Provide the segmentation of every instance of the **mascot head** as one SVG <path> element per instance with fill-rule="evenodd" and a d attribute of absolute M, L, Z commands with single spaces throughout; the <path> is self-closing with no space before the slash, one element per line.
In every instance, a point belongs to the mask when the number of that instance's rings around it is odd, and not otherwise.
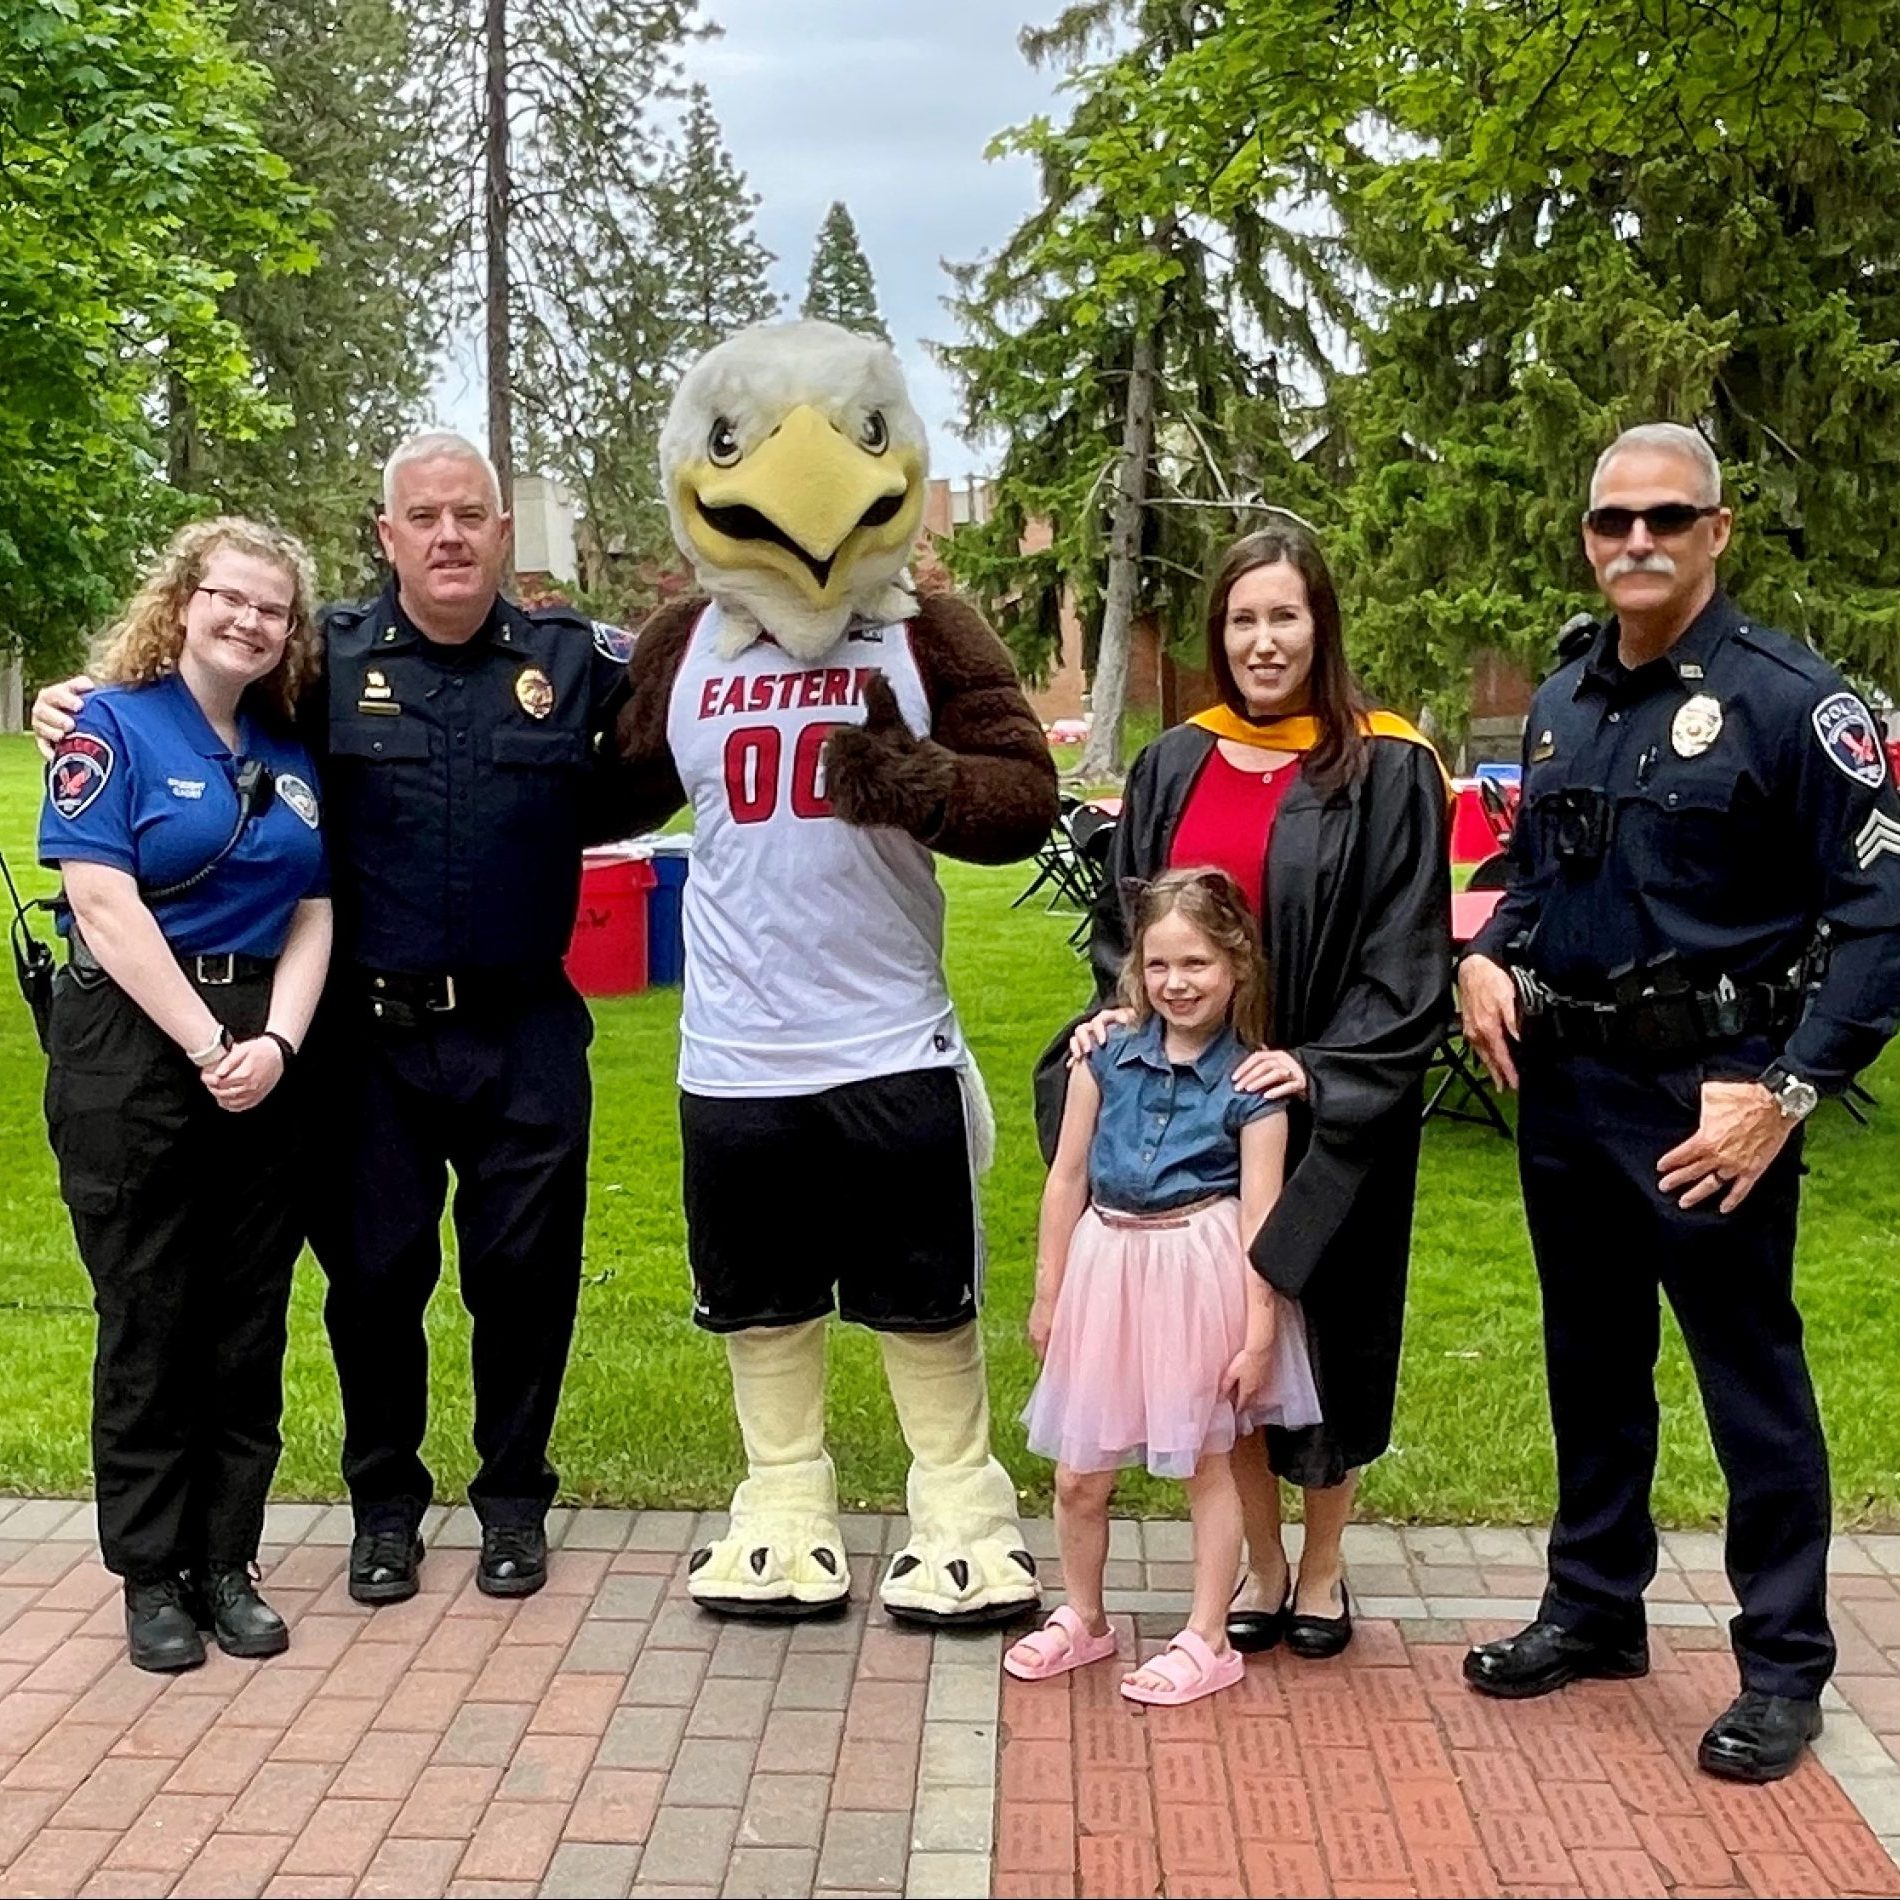
<path fill-rule="evenodd" d="M 888 623 L 910 616 L 916 603 L 900 580 L 923 514 L 927 474 L 926 440 L 893 351 L 882 342 L 821 321 L 748 327 L 712 349 L 690 368 L 678 388 L 660 438 L 660 467 L 673 533 L 701 585 L 726 611 L 729 651 L 746 645 L 764 628 L 795 658 L 813 660 L 837 642 L 854 616 Z"/>

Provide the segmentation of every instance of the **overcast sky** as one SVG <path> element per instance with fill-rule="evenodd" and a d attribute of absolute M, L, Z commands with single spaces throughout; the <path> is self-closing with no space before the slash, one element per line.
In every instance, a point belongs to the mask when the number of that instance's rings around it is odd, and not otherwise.
<path fill-rule="evenodd" d="M 725 29 L 723 36 L 687 50 L 689 75 L 705 83 L 734 158 L 759 196 L 758 234 L 777 259 L 770 278 L 792 316 L 802 298 L 814 240 L 831 201 L 846 202 L 874 271 L 881 307 L 930 435 L 933 472 L 955 477 L 980 469 L 984 458 L 957 437 L 954 390 L 923 348 L 924 340 L 952 341 L 956 326 L 940 301 L 950 287 L 939 260 L 967 261 L 998 247 L 1035 201 L 1035 168 L 1024 160 L 985 162 L 983 150 L 994 133 L 1057 105 L 1054 75 L 1029 68 L 1015 44 L 1022 25 L 1055 17 L 1055 0 L 943 0 L 929 7 L 911 0 L 711 0 L 707 10 Z M 450 366 L 437 391 L 449 421 L 479 438 L 484 425 L 478 376 L 473 361 Z"/>

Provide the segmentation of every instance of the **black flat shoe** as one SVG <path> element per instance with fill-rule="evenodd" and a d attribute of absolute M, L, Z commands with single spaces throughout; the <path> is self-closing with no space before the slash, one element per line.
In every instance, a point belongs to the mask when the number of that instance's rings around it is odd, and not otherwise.
<path fill-rule="evenodd" d="M 352 1600 L 372 1605 L 412 1599 L 419 1591 L 419 1566 L 425 1550 L 419 1534 L 410 1528 L 359 1531 L 352 1542 L 348 1587 Z"/>
<path fill-rule="evenodd" d="M 1698 1749 L 1698 1766 L 1713 1776 L 1756 1784 L 1784 1778 L 1796 1768 L 1809 1742 L 1822 1732 L 1823 1714 L 1818 1701 L 1777 1696 L 1745 1689 L 1704 1735 Z"/>
<path fill-rule="evenodd" d="M 1535 1698 L 1582 1678 L 1622 1680 L 1646 1676 L 1650 1669 L 1646 1636 L 1619 1644 L 1605 1644 L 1581 1638 L 1555 1624 L 1539 1618 L 1513 1636 L 1474 1647 L 1466 1656 L 1462 1670 L 1467 1683 L 1481 1693 L 1507 1699 Z"/>
<path fill-rule="evenodd" d="M 189 1602 L 190 1593 L 182 1578 L 169 1577 L 147 1582 L 127 1582 L 124 1587 L 125 1617 L 129 1658 L 135 1667 L 157 1673 L 170 1673 L 203 1665 L 207 1655 Z"/>
<path fill-rule="evenodd" d="M 1284 1634 L 1293 1593 L 1292 1579 L 1289 1573 L 1282 1602 L 1277 1611 L 1269 1611 L 1258 1608 L 1239 1610 L 1230 1607 L 1225 1623 L 1227 1639 L 1232 1648 L 1243 1654 L 1261 1653 L 1272 1649 L 1280 1642 Z"/>
<path fill-rule="evenodd" d="M 539 1525 L 484 1527 L 481 1553 L 477 1573 L 478 1590 L 490 1596 L 508 1598 L 529 1596 L 539 1591 L 547 1581 L 547 1546 L 544 1528 Z"/>
<path fill-rule="evenodd" d="M 210 1630 L 220 1650 L 236 1658 L 263 1658 L 283 1653 L 289 1647 L 290 1634 L 280 1615 L 261 1597 L 247 1568 L 232 1567 L 205 1573 L 193 1581 L 201 1628 Z"/>
<path fill-rule="evenodd" d="M 1345 1650 L 1353 1637 L 1349 1590 L 1342 1576 L 1340 1585 L 1341 1613 L 1336 1617 L 1324 1617 L 1294 1612 L 1286 1617 L 1284 1639 L 1289 1652 L 1309 1660 L 1325 1660 L 1336 1656 Z"/>

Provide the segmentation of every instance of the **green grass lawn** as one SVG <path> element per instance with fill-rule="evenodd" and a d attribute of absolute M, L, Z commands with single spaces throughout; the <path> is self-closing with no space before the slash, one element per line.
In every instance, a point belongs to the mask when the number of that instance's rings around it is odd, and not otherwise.
<path fill-rule="evenodd" d="M 596 1108 L 584 1298 L 555 1448 L 567 1496 L 579 1502 L 719 1506 L 740 1471 L 720 1346 L 688 1323 L 673 1086 L 677 992 L 597 1004 Z M 1510 1148 L 1489 1131 L 1436 1120 L 1427 1132 L 1395 1448 L 1366 1483 L 1366 1510 L 1392 1519 L 1539 1521 L 1547 1516 L 1553 1479 L 1534 1291 Z M 1082 969 L 1065 942 L 1073 918 L 1009 906 L 1026 873 L 946 865 L 951 982 L 998 1108 L 1000 1157 L 985 1191 L 992 1260 L 987 1318 L 998 1445 L 1037 1508 L 1047 1505 L 1048 1469 L 1025 1453 L 1016 1419 L 1033 1375 L 1021 1328 L 1028 1300 L 1041 1172 L 1029 1124 L 1028 1075 L 1036 1052 L 1082 997 Z M 1900 1057 L 1891 1054 L 1867 1079 L 1886 1105 L 1865 1130 L 1828 1105 L 1813 1128 L 1800 1271 L 1814 1362 L 1831 1436 L 1839 1514 L 1850 1525 L 1900 1520 L 1900 1418 L 1892 1401 L 1900 1342 Z M 9 981 L 0 1012 L 0 1492 L 83 1491 L 92 1324 L 87 1290 L 57 1193 L 40 1115 L 41 1058 Z M 319 1499 L 337 1490 L 338 1403 L 320 1320 L 320 1275 L 306 1256 L 296 1285 L 281 1496 Z M 844 1492 L 852 1507 L 900 1503 L 904 1457 L 868 1337 L 840 1328 L 833 1335 L 832 1434 Z M 1665 1427 L 1657 1511 L 1672 1524 L 1706 1524 L 1720 1512 L 1721 1487 L 1681 1348 L 1672 1332 L 1661 1372 Z M 436 1386 L 429 1454 L 446 1494 L 470 1475 L 467 1324 L 454 1290 L 453 1257 L 430 1315 Z M 0 844 L 17 869 L 28 864 L 40 790 L 29 742 L 0 737 Z M 1141 1478 L 1126 1486 L 1124 1504 L 1167 1513 L 1181 1508 L 1179 1488 Z M 785 1213 L 822 1245 L 823 1198 Z"/>

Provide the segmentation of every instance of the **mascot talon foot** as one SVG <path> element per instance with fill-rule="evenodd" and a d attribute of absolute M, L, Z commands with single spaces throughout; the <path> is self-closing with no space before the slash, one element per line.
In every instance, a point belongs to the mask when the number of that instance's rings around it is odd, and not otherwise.
<path fill-rule="evenodd" d="M 688 1563 L 687 1593 L 701 1608 L 729 1617 L 783 1620 L 806 1619 L 839 1613 L 847 1606 L 849 1571 L 839 1540 L 821 1528 L 792 1536 L 756 1525 L 742 1528 L 695 1551 Z"/>
<path fill-rule="evenodd" d="M 952 1552 L 914 1540 L 893 1559 L 878 1594 L 888 1614 L 896 1620 L 933 1628 L 976 1628 L 1009 1624 L 1037 1610 L 1042 1602 L 1034 1558 L 1024 1549 L 998 1539 L 984 1539 Z"/>

